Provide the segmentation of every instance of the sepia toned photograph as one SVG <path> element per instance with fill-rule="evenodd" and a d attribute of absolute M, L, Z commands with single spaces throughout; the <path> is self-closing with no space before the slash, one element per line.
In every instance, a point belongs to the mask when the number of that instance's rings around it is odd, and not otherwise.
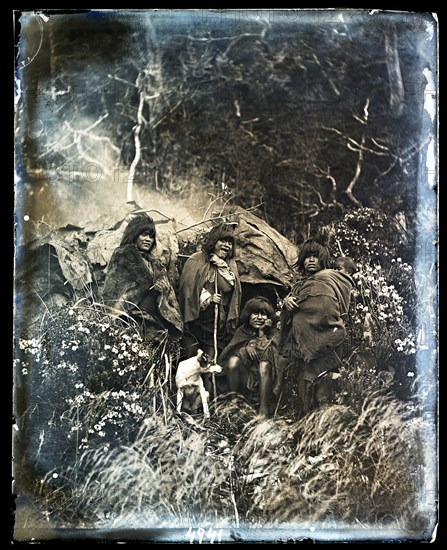
<path fill-rule="evenodd" d="M 438 17 L 434 12 L 337 9 L 14 10 L 14 230 L 11 544 L 70 542 L 221 544 L 238 543 L 436 542 L 438 525 Z"/>

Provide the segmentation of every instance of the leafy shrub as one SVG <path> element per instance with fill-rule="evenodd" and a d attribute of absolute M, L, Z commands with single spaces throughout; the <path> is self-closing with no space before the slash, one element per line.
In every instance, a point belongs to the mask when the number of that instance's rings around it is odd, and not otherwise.
<path fill-rule="evenodd" d="M 415 357 L 417 347 L 416 338 L 416 290 L 413 267 L 401 259 L 401 255 L 411 256 L 405 233 L 395 220 L 390 219 L 382 212 L 369 208 L 360 208 L 348 212 L 342 220 L 333 223 L 329 229 L 329 242 L 333 256 L 346 255 L 351 256 L 357 264 L 358 271 L 354 274 L 355 282 L 347 324 L 349 338 L 348 345 L 348 355 L 358 352 L 372 357 L 378 371 L 388 371 L 394 375 L 396 389 L 401 397 L 409 397 L 414 376 L 416 376 Z"/>
<path fill-rule="evenodd" d="M 83 451 L 101 446 L 106 449 L 134 441 L 144 419 L 158 408 L 167 407 L 165 402 L 172 387 L 172 367 L 178 352 L 178 345 L 163 339 L 158 344 L 145 342 L 135 326 L 107 314 L 99 304 L 94 305 L 84 300 L 48 312 L 42 324 L 40 336 L 19 340 L 15 357 L 16 370 L 21 378 L 19 385 L 28 408 L 19 414 L 20 434 L 18 445 L 24 447 L 24 460 L 34 466 L 34 473 L 43 476 L 51 471 L 55 481 L 59 475 L 52 470 L 74 463 Z"/>

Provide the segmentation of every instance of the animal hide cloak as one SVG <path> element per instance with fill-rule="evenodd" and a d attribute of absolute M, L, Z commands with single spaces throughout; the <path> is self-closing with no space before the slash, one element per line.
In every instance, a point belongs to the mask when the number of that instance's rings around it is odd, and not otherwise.
<path fill-rule="evenodd" d="M 134 316 L 137 311 L 140 317 L 148 321 L 155 316 L 155 321 L 162 322 L 164 326 L 172 336 L 180 336 L 183 331 L 183 321 L 178 301 L 173 288 L 167 276 L 166 270 L 159 260 L 150 257 L 146 263 L 134 243 L 121 246 L 114 251 L 108 266 L 103 291 L 103 299 L 107 305 L 119 311 Z M 145 301 L 147 304 L 149 294 L 153 298 L 152 301 L 157 311 L 144 311 Z"/>
<path fill-rule="evenodd" d="M 185 323 L 188 323 L 198 319 L 200 312 L 200 294 L 207 280 L 209 279 L 211 270 L 215 269 L 208 260 L 203 252 L 196 252 L 186 261 L 181 274 L 179 286 L 179 300 Z M 235 276 L 234 286 L 227 316 L 227 324 L 234 330 L 236 327 L 239 316 L 241 297 L 241 290 L 240 279 L 235 260 L 231 259 L 228 263 L 229 268 Z"/>
<path fill-rule="evenodd" d="M 281 335 L 279 349 L 286 349 L 289 356 L 303 359 L 307 363 L 330 352 L 342 343 L 346 337 L 345 320 L 348 311 L 353 282 L 350 276 L 332 269 L 324 269 L 293 286 L 291 293 L 297 300 L 299 304 L 299 309 L 291 315 L 284 307 L 281 313 Z"/>

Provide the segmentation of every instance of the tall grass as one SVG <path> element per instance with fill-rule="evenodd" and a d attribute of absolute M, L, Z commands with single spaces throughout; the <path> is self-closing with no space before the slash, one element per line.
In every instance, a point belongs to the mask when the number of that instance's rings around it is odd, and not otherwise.
<path fill-rule="evenodd" d="M 241 439 L 239 455 L 247 470 L 254 474 L 251 482 L 252 512 L 262 516 L 269 524 L 302 524 L 306 522 L 320 522 L 331 519 L 351 524 L 358 522 L 372 526 L 391 524 L 410 530 L 419 490 L 414 477 L 422 461 L 420 445 L 423 425 L 418 419 L 410 419 L 405 404 L 386 394 L 365 399 L 359 413 L 347 405 L 329 405 L 316 410 L 298 422 L 290 424 L 283 420 L 248 426 Z"/>
<path fill-rule="evenodd" d="M 146 417 L 134 442 L 113 448 L 99 447 L 83 452 L 76 463 L 66 471 L 65 478 L 70 495 L 66 502 L 66 509 L 72 517 L 90 517 L 93 525 L 111 528 L 124 525 L 129 527 L 154 526 L 187 527 L 194 525 L 220 527 L 233 525 L 238 514 L 235 502 L 237 490 L 231 440 L 225 433 L 224 425 L 229 417 L 234 417 L 236 410 L 232 404 L 221 402 L 216 409 L 216 415 L 211 424 L 204 424 L 203 420 L 186 414 L 179 415 L 169 409 L 166 417 L 160 410 Z M 46 495 L 47 506 L 54 507 L 58 504 L 59 493 L 55 492 L 53 496 Z M 255 416 L 255 411 L 247 405 L 245 415 Z"/>
<path fill-rule="evenodd" d="M 406 402 L 396 398 L 385 380 L 376 384 L 366 369 L 340 371 L 340 402 L 320 408 L 298 422 L 286 413 L 273 419 L 261 420 L 248 401 L 221 396 L 211 404 L 212 418 L 206 423 L 201 415 L 176 414 L 174 381 L 177 348 L 167 341 L 154 347 L 142 340 L 133 326 L 107 316 L 97 305 L 85 302 L 66 305 L 53 313 L 38 335 L 19 343 L 16 362 L 29 389 L 32 406 L 22 414 L 27 442 L 25 465 L 17 465 L 18 488 L 31 493 L 53 524 L 80 527 L 243 527 L 292 526 L 332 520 L 338 525 L 391 526 L 409 531 L 414 524 L 419 487 L 416 474 L 423 465 L 423 423 Z"/>

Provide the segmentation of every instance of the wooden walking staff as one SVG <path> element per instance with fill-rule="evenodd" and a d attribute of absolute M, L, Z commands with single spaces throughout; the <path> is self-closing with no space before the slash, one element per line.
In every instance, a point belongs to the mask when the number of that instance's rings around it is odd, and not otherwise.
<path fill-rule="evenodd" d="M 218 346 L 217 335 L 218 331 L 219 311 L 219 304 L 215 302 L 214 307 L 214 334 L 213 332 L 214 340 L 214 364 L 217 364 L 218 350 Z M 217 392 L 215 374 L 213 371 L 212 376 L 212 380 L 214 399 L 218 398 L 217 397 Z M 218 270 L 216 266 L 215 273 L 214 288 L 215 294 L 218 294 L 218 276 L 217 278 Z"/>

